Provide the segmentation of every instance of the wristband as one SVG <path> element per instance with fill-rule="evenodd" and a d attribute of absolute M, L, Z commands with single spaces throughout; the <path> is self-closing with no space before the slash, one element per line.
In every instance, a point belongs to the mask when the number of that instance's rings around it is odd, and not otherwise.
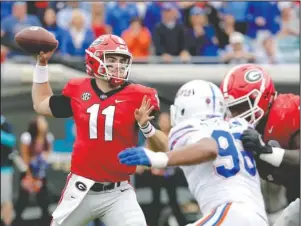
<path fill-rule="evenodd" d="M 144 150 L 149 159 L 151 163 L 151 167 L 154 168 L 160 169 L 165 168 L 168 164 L 169 159 L 166 153 L 162 152 L 154 152 L 146 148 L 144 148 Z"/>
<path fill-rule="evenodd" d="M 44 83 L 48 82 L 49 78 L 48 80 L 48 65 L 44 66 L 36 65 L 33 76 L 33 83 Z"/>
<path fill-rule="evenodd" d="M 156 130 L 154 126 L 149 122 L 147 122 L 146 126 L 142 127 L 141 126 L 138 122 L 138 124 L 140 128 L 140 129 L 146 138 L 152 137 L 155 134 Z"/>
<path fill-rule="evenodd" d="M 279 167 L 282 162 L 284 156 L 285 150 L 281 148 L 275 147 L 272 148 L 273 152 L 272 153 L 262 154 L 259 155 L 259 158 L 264 161 L 267 162 L 276 167 Z"/>

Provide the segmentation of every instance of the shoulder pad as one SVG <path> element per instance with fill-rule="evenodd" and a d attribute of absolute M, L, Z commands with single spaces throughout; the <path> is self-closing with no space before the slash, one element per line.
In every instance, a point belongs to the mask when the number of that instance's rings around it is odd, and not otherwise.
<path fill-rule="evenodd" d="M 139 103 L 143 99 L 144 95 L 147 95 L 151 100 L 151 104 L 155 107 L 154 109 L 158 111 L 160 110 L 160 102 L 157 91 L 153 88 L 152 88 L 138 84 L 129 84 L 128 87 L 130 91 L 135 93 L 136 96 L 137 94 L 137 99 L 139 99 Z"/>
<path fill-rule="evenodd" d="M 83 83 L 91 80 L 91 78 L 87 78 L 88 77 L 84 78 L 76 78 L 70 79 L 63 89 L 62 92 L 63 95 L 69 97 L 71 97 L 74 92 L 74 88 L 79 86 L 83 85 Z"/>

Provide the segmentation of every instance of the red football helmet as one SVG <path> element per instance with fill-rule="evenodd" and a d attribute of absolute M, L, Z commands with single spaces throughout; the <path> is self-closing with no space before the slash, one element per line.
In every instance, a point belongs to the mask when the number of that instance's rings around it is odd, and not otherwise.
<path fill-rule="evenodd" d="M 240 65 L 233 68 L 226 74 L 220 86 L 222 92 L 225 99 L 225 103 L 230 110 L 234 117 L 244 118 L 248 121 L 253 125 L 256 126 L 261 118 L 268 112 L 269 108 L 276 97 L 276 93 L 273 82 L 271 77 L 264 69 L 257 65 L 249 64 L 243 64 L 245 65 Z M 235 109 L 237 114 L 235 116 L 234 114 Z"/>
<path fill-rule="evenodd" d="M 86 71 L 88 75 L 103 79 L 109 82 L 109 84 L 116 87 L 123 84 L 129 77 L 130 70 L 132 62 L 132 57 L 124 40 L 119 37 L 115 35 L 102 35 L 95 40 L 86 50 L 86 54 L 85 58 L 86 62 Z M 120 56 L 124 58 L 123 62 L 117 62 L 113 60 L 109 60 L 109 56 Z"/>

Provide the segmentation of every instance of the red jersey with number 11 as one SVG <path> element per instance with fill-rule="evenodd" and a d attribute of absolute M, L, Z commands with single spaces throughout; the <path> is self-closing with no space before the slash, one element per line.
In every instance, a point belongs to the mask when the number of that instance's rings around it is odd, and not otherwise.
<path fill-rule="evenodd" d="M 151 88 L 136 84 L 129 84 L 117 90 L 99 95 L 95 90 L 95 83 L 93 89 L 93 79 L 89 78 L 77 78 L 69 81 L 63 90 L 63 95 L 68 96 L 71 100 L 71 105 L 76 128 L 76 137 L 73 150 L 71 164 L 71 172 L 84 177 L 100 182 L 114 182 L 128 180 L 130 174 L 135 172 L 136 167 L 127 166 L 118 162 L 117 154 L 126 148 L 136 146 L 138 141 L 138 133 L 136 121 L 134 115 L 135 109 L 139 108 L 145 94 L 151 99 L 151 103 L 155 108 L 155 110 L 159 110 L 159 104 L 156 90 Z"/>

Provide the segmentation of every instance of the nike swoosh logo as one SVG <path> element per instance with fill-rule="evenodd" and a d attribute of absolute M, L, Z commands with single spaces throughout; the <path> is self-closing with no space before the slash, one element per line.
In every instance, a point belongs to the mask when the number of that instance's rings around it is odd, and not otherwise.
<path fill-rule="evenodd" d="M 115 100 L 115 103 L 118 103 L 125 102 L 125 100 Z"/>
<path fill-rule="evenodd" d="M 70 197 L 73 199 L 75 199 L 75 197 L 73 196 Z"/>

